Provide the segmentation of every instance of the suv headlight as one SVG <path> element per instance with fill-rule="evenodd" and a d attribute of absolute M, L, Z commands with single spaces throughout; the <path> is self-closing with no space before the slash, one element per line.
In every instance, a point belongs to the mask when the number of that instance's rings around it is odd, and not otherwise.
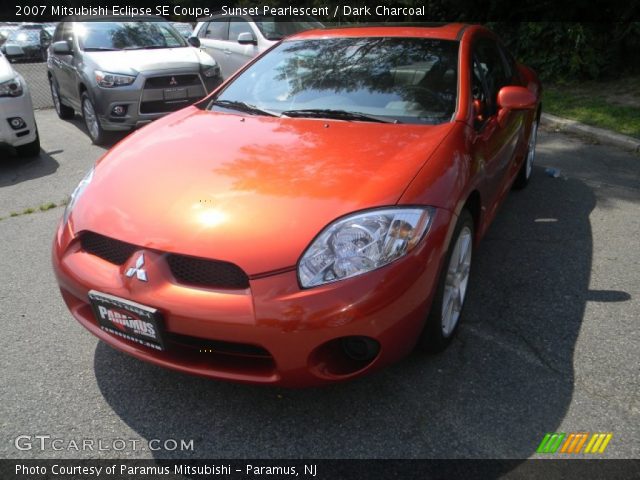
<path fill-rule="evenodd" d="M 97 70 L 95 72 L 95 78 L 97 83 L 100 87 L 109 88 L 124 86 L 132 84 L 135 80 L 136 76 L 122 74 L 110 73 Z"/>
<path fill-rule="evenodd" d="M 91 182 L 93 178 L 95 166 L 90 169 L 71 194 L 68 202 L 65 209 L 63 217 L 63 226 L 67 223 L 68 219 L 78 200 L 86 188 Z"/>
<path fill-rule="evenodd" d="M 17 76 L 5 82 L 0 83 L 0 97 L 17 97 L 23 94 L 23 88 L 22 83 Z"/>
<path fill-rule="evenodd" d="M 308 288 L 356 276 L 376 269 L 388 264 L 410 252 L 418 243 L 430 226 L 434 211 L 431 207 L 391 207 L 353 214 L 337 220 L 325 228 L 310 245 L 302 256 L 298 264 L 298 276 L 301 287 Z"/>
<path fill-rule="evenodd" d="M 220 69 L 218 65 L 217 64 L 212 66 L 203 65 L 202 68 L 203 75 L 208 78 L 212 78 L 217 77 L 220 75 Z"/>

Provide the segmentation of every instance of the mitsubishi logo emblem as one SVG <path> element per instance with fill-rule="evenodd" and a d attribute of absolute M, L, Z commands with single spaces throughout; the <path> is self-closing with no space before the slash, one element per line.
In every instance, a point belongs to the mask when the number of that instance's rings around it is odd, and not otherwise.
<path fill-rule="evenodd" d="M 135 274 L 138 280 L 146 282 L 147 280 L 147 276 L 146 271 L 142 268 L 144 265 L 144 254 L 140 254 L 136 261 L 135 266 L 128 269 L 125 275 L 129 278 L 132 278 Z"/>
<path fill-rule="evenodd" d="M 176 79 L 172 76 L 170 80 L 169 85 L 174 86 L 174 85 L 178 85 L 178 83 Z"/>

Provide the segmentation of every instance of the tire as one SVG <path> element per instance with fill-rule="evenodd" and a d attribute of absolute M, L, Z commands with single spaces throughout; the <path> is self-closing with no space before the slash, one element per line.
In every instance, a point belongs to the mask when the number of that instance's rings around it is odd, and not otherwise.
<path fill-rule="evenodd" d="M 89 136 L 94 144 L 99 145 L 106 143 L 107 139 L 107 134 L 103 129 L 101 125 L 93 103 L 89 97 L 88 93 L 84 92 L 81 97 L 82 114 Z"/>
<path fill-rule="evenodd" d="M 532 129 L 530 135 L 527 153 L 524 161 L 518 173 L 513 185 L 513 188 L 517 190 L 524 189 L 529 183 L 533 169 L 533 166 L 535 158 L 535 153 L 539 120 L 536 115 L 536 119 L 532 125 Z"/>
<path fill-rule="evenodd" d="M 23 158 L 26 158 L 38 156 L 40 153 L 40 145 L 39 134 L 36 128 L 36 137 L 34 141 L 30 143 L 20 146 L 16 147 L 17 155 Z"/>
<path fill-rule="evenodd" d="M 75 113 L 73 108 L 67 106 L 63 104 L 61 99 L 60 99 L 58 86 L 53 78 L 50 78 L 49 81 L 53 104 L 57 114 L 60 119 L 68 120 L 73 118 Z"/>
<path fill-rule="evenodd" d="M 418 345 L 420 349 L 428 352 L 435 353 L 445 350 L 451 342 L 457 331 L 469 285 L 471 264 L 473 251 L 474 225 L 473 219 L 468 210 L 463 209 L 459 217 L 447 252 L 431 309 Z M 459 299 L 456 307 L 455 297 Z"/>

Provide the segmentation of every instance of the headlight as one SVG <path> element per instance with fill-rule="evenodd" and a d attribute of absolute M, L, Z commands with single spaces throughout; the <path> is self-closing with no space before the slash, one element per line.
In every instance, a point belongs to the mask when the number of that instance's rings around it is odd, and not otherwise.
<path fill-rule="evenodd" d="M 76 204 L 79 198 L 92 180 L 94 172 L 95 167 L 92 167 L 89 171 L 76 187 L 72 193 L 70 197 L 64 212 L 63 219 L 63 224 L 66 224 L 72 211 Z"/>
<path fill-rule="evenodd" d="M 19 77 L 16 77 L 7 81 L 0 83 L 0 97 L 17 97 L 23 94 L 23 87 Z"/>
<path fill-rule="evenodd" d="M 203 66 L 203 75 L 208 78 L 213 78 L 219 76 L 220 72 L 220 69 L 218 65 L 213 65 L 215 66 Z"/>
<path fill-rule="evenodd" d="M 333 222 L 321 232 L 307 249 L 300 260 L 298 267 L 298 276 L 302 287 L 307 288 L 356 276 L 374 270 L 390 263 L 411 251 L 429 228 L 433 214 L 433 209 L 428 207 L 423 208 L 397 207 L 370 211 L 351 215 Z"/>
<path fill-rule="evenodd" d="M 102 87 L 109 88 L 124 86 L 132 84 L 135 80 L 135 76 L 121 74 L 111 73 L 104 72 L 96 70 L 95 73 L 95 78 L 98 85 Z"/>

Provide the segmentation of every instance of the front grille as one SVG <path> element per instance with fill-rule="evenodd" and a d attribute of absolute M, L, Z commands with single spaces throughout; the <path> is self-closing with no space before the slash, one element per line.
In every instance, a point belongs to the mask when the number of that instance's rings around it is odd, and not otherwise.
<path fill-rule="evenodd" d="M 249 279 L 246 273 L 237 265 L 227 262 L 212 260 L 176 254 L 166 254 L 164 257 L 177 283 L 209 288 L 244 289 L 249 288 Z M 88 231 L 81 234 L 80 241 L 82 249 L 86 252 L 101 258 L 115 265 L 123 265 L 141 247 L 104 236 L 93 232 Z"/>
<path fill-rule="evenodd" d="M 123 265 L 138 248 L 134 245 L 117 240 L 91 232 L 86 232 L 81 235 L 80 242 L 83 250 L 116 265 Z"/>
<path fill-rule="evenodd" d="M 165 332 L 164 336 L 166 343 L 173 347 L 178 347 L 204 353 L 211 351 L 218 354 L 259 358 L 268 359 L 272 358 L 271 354 L 264 348 L 256 345 L 205 339 L 168 332 Z"/>
<path fill-rule="evenodd" d="M 244 289 L 249 287 L 249 279 L 245 272 L 237 266 L 231 263 L 204 259 L 180 255 L 168 254 L 167 261 L 172 273 L 178 282 L 198 286 L 225 288 Z"/>
<path fill-rule="evenodd" d="M 192 86 L 197 85 L 201 85 L 199 75 L 195 74 L 186 74 L 182 75 L 172 75 L 156 77 L 151 77 L 146 79 L 144 87 L 145 89 L 156 88 L 170 88 Z"/>

